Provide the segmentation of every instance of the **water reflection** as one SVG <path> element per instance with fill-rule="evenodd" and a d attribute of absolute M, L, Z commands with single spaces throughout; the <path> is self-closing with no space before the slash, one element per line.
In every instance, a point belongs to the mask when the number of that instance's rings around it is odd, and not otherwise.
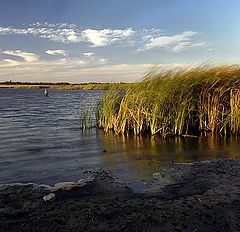
<path fill-rule="evenodd" d="M 155 172 L 165 165 L 165 163 L 170 161 L 179 162 L 191 162 L 204 159 L 211 159 L 221 157 L 227 157 L 233 159 L 238 159 L 240 154 L 240 143 L 239 138 L 236 137 L 224 138 L 220 136 L 212 136 L 212 135 L 201 137 L 186 138 L 182 137 L 174 137 L 163 139 L 159 137 L 149 136 L 132 136 L 114 135 L 111 133 L 105 134 L 101 131 L 98 131 L 98 136 L 107 152 L 104 157 L 104 161 L 107 168 L 114 171 L 123 172 L 127 173 L 131 169 L 131 174 L 136 176 L 137 179 L 152 178 Z"/>

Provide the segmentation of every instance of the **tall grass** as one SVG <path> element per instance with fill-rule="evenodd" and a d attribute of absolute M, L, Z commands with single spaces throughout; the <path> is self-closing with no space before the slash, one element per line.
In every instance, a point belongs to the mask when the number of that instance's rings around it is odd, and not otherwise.
<path fill-rule="evenodd" d="M 92 119 L 91 115 L 92 117 L 93 108 L 86 107 L 88 108 L 86 108 L 80 112 L 79 117 L 80 127 L 84 133 L 86 130 L 87 129 L 91 129 L 92 127 Z"/>
<path fill-rule="evenodd" d="M 130 87 L 124 94 L 121 92 L 109 92 L 104 96 L 102 101 L 97 110 L 98 114 L 97 120 L 98 126 L 106 131 L 112 130 L 118 134 L 123 134 L 127 132 L 132 132 L 137 135 L 142 133 L 159 134 L 163 136 L 172 135 L 195 135 L 203 132 L 220 133 L 225 135 L 230 134 L 240 134 L 240 67 L 236 65 L 228 66 L 227 65 L 214 67 L 209 65 L 201 65 L 190 69 L 174 69 L 166 71 L 152 71 L 148 73 L 142 81 Z"/>

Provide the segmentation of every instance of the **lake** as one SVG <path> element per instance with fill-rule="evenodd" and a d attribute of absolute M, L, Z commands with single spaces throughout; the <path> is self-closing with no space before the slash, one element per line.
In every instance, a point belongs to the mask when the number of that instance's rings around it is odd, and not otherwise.
<path fill-rule="evenodd" d="M 227 139 L 219 137 L 214 137 L 182 138 L 178 137 L 165 140 L 158 137 L 144 136 L 117 136 L 110 133 L 105 134 L 102 130 L 98 130 L 94 127 L 84 133 L 81 129 L 79 119 L 83 107 L 95 107 L 105 91 L 87 90 L 68 90 L 48 89 L 49 97 L 44 97 L 44 89 L 16 89 L 0 88 L 0 183 L 31 182 L 45 184 L 52 184 L 65 181 L 76 181 L 89 175 L 91 171 L 100 168 L 109 170 L 121 181 L 138 190 L 144 189 L 153 178 L 155 173 L 159 172 L 168 161 L 188 162 L 219 157 L 226 157 L 238 159 L 240 154 L 240 139 L 232 137 Z M 94 126 L 94 117 L 92 117 L 93 122 Z"/>

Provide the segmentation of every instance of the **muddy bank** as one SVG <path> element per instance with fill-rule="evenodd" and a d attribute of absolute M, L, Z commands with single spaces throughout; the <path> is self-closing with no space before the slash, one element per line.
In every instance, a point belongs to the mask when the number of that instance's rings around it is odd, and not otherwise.
<path fill-rule="evenodd" d="M 240 162 L 226 159 L 220 159 L 209 162 L 198 162 L 190 164 L 169 163 L 165 171 L 155 174 L 155 183 L 149 191 L 144 193 L 136 193 L 125 185 L 117 183 L 114 178 L 109 172 L 102 170 L 96 171 L 91 178 L 74 183 L 60 183 L 54 186 L 30 184 L 0 185 L 0 232 L 31 231 L 192 231 L 240 231 Z"/>

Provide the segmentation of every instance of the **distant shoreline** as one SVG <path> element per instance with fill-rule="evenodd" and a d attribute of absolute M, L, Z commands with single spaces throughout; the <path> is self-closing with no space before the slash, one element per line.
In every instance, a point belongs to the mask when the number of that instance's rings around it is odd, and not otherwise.
<path fill-rule="evenodd" d="M 18 84 L 12 83 L 14 84 L 7 83 L 9 84 L 0 84 L 0 88 L 7 88 L 26 89 L 32 89 L 51 88 L 61 89 L 70 90 L 125 90 L 129 88 L 131 86 L 135 84 L 131 83 L 92 83 L 74 84 L 67 84 L 69 83 L 63 84 L 57 84 L 59 83 L 54 84 L 54 83 L 51 84 L 47 83 L 49 84 L 41 83 L 43 84 L 25 83 Z"/>

